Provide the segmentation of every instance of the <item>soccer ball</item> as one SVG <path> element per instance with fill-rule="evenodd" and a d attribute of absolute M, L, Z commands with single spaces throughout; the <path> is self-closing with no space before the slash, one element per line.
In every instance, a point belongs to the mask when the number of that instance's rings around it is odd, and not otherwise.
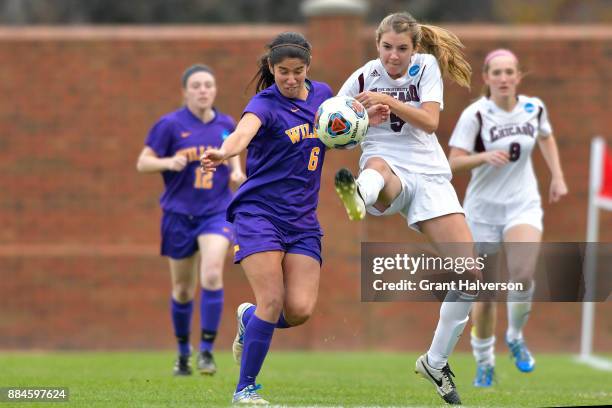
<path fill-rule="evenodd" d="M 364 138 L 367 131 L 369 122 L 367 112 L 363 105 L 352 97 L 344 96 L 337 96 L 326 100 L 320 106 L 315 117 L 314 130 L 318 138 L 329 148 L 344 149 L 352 149 Z"/>

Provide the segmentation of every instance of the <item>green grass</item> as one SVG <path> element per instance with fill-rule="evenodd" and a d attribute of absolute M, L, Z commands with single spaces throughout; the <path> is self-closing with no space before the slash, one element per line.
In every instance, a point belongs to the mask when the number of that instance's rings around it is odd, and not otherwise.
<path fill-rule="evenodd" d="M 228 406 L 237 380 L 238 367 L 234 365 L 230 354 L 226 352 L 216 354 L 219 371 L 215 377 L 194 376 L 186 378 L 175 378 L 171 376 L 174 355 L 168 352 L 126 353 L 5 353 L 0 353 L 0 387 L 13 386 L 64 386 L 70 389 L 70 402 L 62 406 L 103 407 L 195 407 Z M 277 352 L 272 350 L 257 381 L 265 386 L 260 394 L 274 404 L 292 406 L 442 406 L 442 402 L 430 384 L 412 373 L 417 354 L 367 352 L 353 353 Z M 475 368 L 470 354 L 458 354 L 452 357 L 451 363 L 461 397 L 466 406 L 558 406 L 612 404 L 612 373 L 595 370 L 575 362 L 571 355 L 537 354 L 537 369 L 531 374 L 520 374 L 505 355 L 498 354 L 497 371 L 498 385 L 489 389 L 475 389 L 470 385 Z M 42 405 L 21 403 L 14 406 L 22 407 Z M 0 408 L 9 405 L 0 402 Z"/>

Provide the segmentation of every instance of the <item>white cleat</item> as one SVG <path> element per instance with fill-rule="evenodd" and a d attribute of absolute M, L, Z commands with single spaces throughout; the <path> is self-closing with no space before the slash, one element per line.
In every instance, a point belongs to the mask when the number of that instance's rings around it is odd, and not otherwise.
<path fill-rule="evenodd" d="M 455 405 L 460 405 L 461 401 L 452 378 L 454 374 L 447 363 L 442 369 L 437 369 L 430 366 L 427 359 L 427 354 L 423 354 L 416 361 L 415 373 L 419 374 L 433 384 L 437 392 L 448 404 Z"/>
<path fill-rule="evenodd" d="M 342 168 L 336 173 L 335 180 L 335 188 L 337 193 L 344 205 L 350 220 L 354 221 L 364 219 L 366 212 L 365 204 L 363 198 L 360 196 L 355 179 L 351 172 L 347 168 Z"/>
<path fill-rule="evenodd" d="M 255 305 L 251 303 L 246 302 L 239 305 L 237 309 L 237 333 L 232 346 L 233 356 L 234 360 L 236 364 L 240 365 L 244 344 L 244 340 L 245 326 L 243 322 L 242 318 L 246 310 Z"/>

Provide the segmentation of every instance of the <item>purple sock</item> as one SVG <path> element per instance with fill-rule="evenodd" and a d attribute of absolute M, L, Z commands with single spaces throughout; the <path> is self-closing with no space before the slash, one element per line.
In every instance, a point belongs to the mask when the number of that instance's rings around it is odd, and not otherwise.
<path fill-rule="evenodd" d="M 214 341 L 216 337 L 221 318 L 223 307 L 224 297 L 224 293 L 223 289 L 213 290 L 209 290 L 202 288 L 200 302 L 201 334 L 200 351 L 212 351 Z"/>
<path fill-rule="evenodd" d="M 256 308 L 255 306 L 252 306 L 246 310 L 243 314 L 242 319 L 243 323 L 246 327 L 251 317 L 255 312 Z M 282 329 L 291 327 L 287 322 L 285 319 L 283 312 L 282 311 L 278 321 L 276 325 L 276 328 Z"/>
<path fill-rule="evenodd" d="M 175 335 L 177 339 L 179 354 L 183 356 L 190 355 L 191 353 L 189 341 L 190 325 L 193 308 L 193 300 L 182 304 L 171 298 L 171 313 Z"/>
<path fill-rule="evenodd" d="M 242 356 L 240 372 L 240 376 L 236 391 L 238 392 L 248 385 L 254 385 L 256 377 L 259 373 L 270 346 L 275 327 L 275 323 L 270 323 L 262 320 L 253 314 L 250 319 L 245 329 L 244 342 L 244 346 Z"/>
<path fill-rule="evenodd" d="M 284 314 L 285 313 L 281 312 L 280 316 L 276 325 L 276 328 L 284 329 L 285 328 L 289 328 L 291 327 L 287 322 L 285 319 Z"/>

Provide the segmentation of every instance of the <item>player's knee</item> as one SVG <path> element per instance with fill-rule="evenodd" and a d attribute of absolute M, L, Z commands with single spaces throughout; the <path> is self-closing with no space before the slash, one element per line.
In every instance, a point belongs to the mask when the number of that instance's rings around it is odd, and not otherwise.
<path fill-rule="evenodd" d="M 257 304 L 258 314 L 261 310 L 262 315 L 267 317 L 270 316 L 279 316 L 282 311 L 283 307 L 283 298 L 282 293 L 278 295 L 269 295 L 257 300 Z"/>
<path fill-rule="evenodd" d="M 309 305 L 301 305 L 295 306 L 290 308 L 286 308 L 285 312 L 285 319 L 290 326 L 297 326 L 305 323 L 310 317 L 313 311 L 313 307 Z"/>
<path fill-rule="evenodd" d="M 185 303 L 193 299 L 193 288 L 187 285 L 176 285 L 173 289 L 173 298 L 179 303 Z"/>
<path fill-rule="evenodd" d="M 526 267 L 519 267 L 513 271 L 512 276 L 512 282 L 516 283 L 520 283 L 525 290 L 527 290 L 531 287 L 531 283 L 533 278 L 532 274 L 534 274 L 532 270 Z"/>
<path fill-rule="evenodd" d="M 222 287 L 222 272 L 221 265 L 214 265 L 205 269 L 202 273 L 201 280 L 201 284 L 203 288 L 210 289 L 217 289 Z"/>
<path fill-rule="evenodd" d="M 382 159 L 377 157 L 373 157 L 369 159 L 368 159 L 365 166 L 367 168 L 372 169 L 380 173 L 385 179 L 387 178 L 387 174 L 391 171 L 388 164 Z"/>

